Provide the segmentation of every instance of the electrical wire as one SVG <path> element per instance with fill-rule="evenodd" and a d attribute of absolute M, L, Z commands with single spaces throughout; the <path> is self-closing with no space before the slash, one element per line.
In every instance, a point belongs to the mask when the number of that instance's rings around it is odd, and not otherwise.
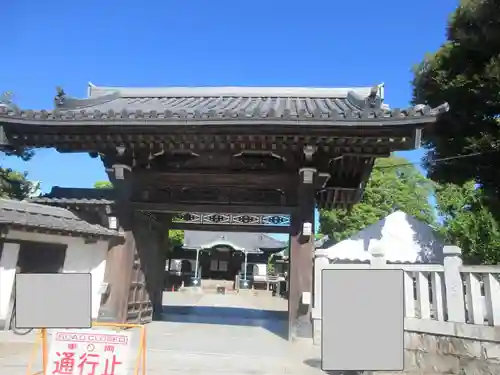
<path fill-rule="evenodd" d="M 454 156 L 435 159 L 430 161 L 431 164 L 434 164 L 451 160 L 461 159 L 478 156 L 486 154 L 495 152 L 499 152 L 500 150 L 488 150 L 490 151 L 485 151 L 468 154 Z M 396 168 L 404 166 L 408 166 L 419 165 L 423 162 L 420 161 L 418 162 L 411 162 L 391 165 L 381 166 L 374 166 L 373 169 L 381 169 Z"/>

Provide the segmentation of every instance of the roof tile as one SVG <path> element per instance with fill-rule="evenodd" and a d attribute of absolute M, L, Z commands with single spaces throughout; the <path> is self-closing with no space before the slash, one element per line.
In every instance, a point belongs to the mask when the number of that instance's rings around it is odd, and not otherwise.
<path fill-rule="evenodd" d="M 264 233 L 247 233 L 200 231 L 192 231 L 186 230 L 184 233 L 184 246 L 188 248 L 203 248 L 209 246 L 213 246 L 217 244 L 227 244 L 237 248 L 249 250 L 266 249 L 282 249 L 287 246 L 286 242 L 280 241 Z"/>
<path fill-rule="evenodd" d="M 103 205 L 114 204 L 115 201 L 113 189 L 82 188 L 69 188 L 54 186 L 48 194 L 41 196 L 29 199 L 30 202 L 42 204 L 71 205 L 76 204 Z"/>

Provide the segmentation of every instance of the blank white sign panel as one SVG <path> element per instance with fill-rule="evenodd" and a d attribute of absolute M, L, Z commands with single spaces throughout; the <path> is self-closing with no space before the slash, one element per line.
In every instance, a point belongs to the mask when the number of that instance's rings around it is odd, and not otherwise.
<path fill-rule="evenodd" d="M 322 367 L 323 371 L 402 371 L 404 367 L 404 281 L 402 270 L 386 269 L 324 269 L 322 273 Z"/>

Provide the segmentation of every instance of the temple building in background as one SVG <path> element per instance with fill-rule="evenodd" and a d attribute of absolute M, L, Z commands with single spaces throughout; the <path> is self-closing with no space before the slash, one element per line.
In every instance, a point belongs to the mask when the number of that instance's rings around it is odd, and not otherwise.
<path fill-rule="evenodd" d="M 284 250 L 288 246 L 287 242 L 278 240 L 266 234 L 258 233 L 219 232 L 201 231 L 188 231 L 184 231 L 184 244 L 173 249 L 167 261 L 166 270 L 182 273 L 190 278 L 202 280 L 221 280 L 234 281 L 238 274 L 244 279 L 258 277 L 262 273 L 265 277 L 267 272 L 266 266 L 271 255 Z"/>

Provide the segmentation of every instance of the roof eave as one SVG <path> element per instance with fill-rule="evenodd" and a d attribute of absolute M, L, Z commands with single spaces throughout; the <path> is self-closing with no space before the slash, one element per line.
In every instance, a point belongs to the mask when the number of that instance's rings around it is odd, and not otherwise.
<path fill-rule="evenodd" d="M 254 128 L 259 128 L 267 126 L 303 126 L 323 128 L 340 128 L 391 127 L 398 126 L 419 125 L 423 126 L 436 122 L 438 116 L 419 116 L 399 118 L 363 119 L 334 120 L 330 119 L 271 119 L 267 118 L 251 119 L 236 118 L 230 119 L 166 119 L 168 120 L 158 119 L 154 120 L 148 119 L 99 119 L 95 118 L 66 120 L 38 119 L 32 119 L 10 116 L 6 117 L 0 116 L 0 124 L 16 124 L 30 126 L 65 127 L 72 126 L 70 127 L 94 126 L 98 127 L 119 125 L 121 129 L 134 128 L 139 126 L 143 127 L 160 126 L 202 126 L 206 127 L 213 126 L 222 127 L 220 126 L 250 125 Z"/>
<path fill-rule="evenodd" d="M 115 203 L 115 201 L 111 201 L 105 200 L 100 201 L 96 199 L 91 202 L 85 199 L 80 200 L 71 198 L 67 199 L 63 197 L 57 197 L 43 196 L 45 197 L 34 198 L 27 200 L 31 203 L 34 203 L 53 206 L 62 207 L 83 207 L 81 206 L 90 207 L 100 207 L 113 206 Z"/>
<path fill-rule="evenodd" d="M 63 229 L 43 227 L 40 226 L 26 225 L 14 223 L 10 223 L 2 225 L 8 229 L 19 230 L 23 230 L 29 232 L 51 234 L 73 237 L 101 239 L 107 240 L 113 238 L 123 238 L 123 235 L 118 232 L 112 233 L 111 231 L 108 233 L 94 233 L 90 232 L 74 231 Z"/>

